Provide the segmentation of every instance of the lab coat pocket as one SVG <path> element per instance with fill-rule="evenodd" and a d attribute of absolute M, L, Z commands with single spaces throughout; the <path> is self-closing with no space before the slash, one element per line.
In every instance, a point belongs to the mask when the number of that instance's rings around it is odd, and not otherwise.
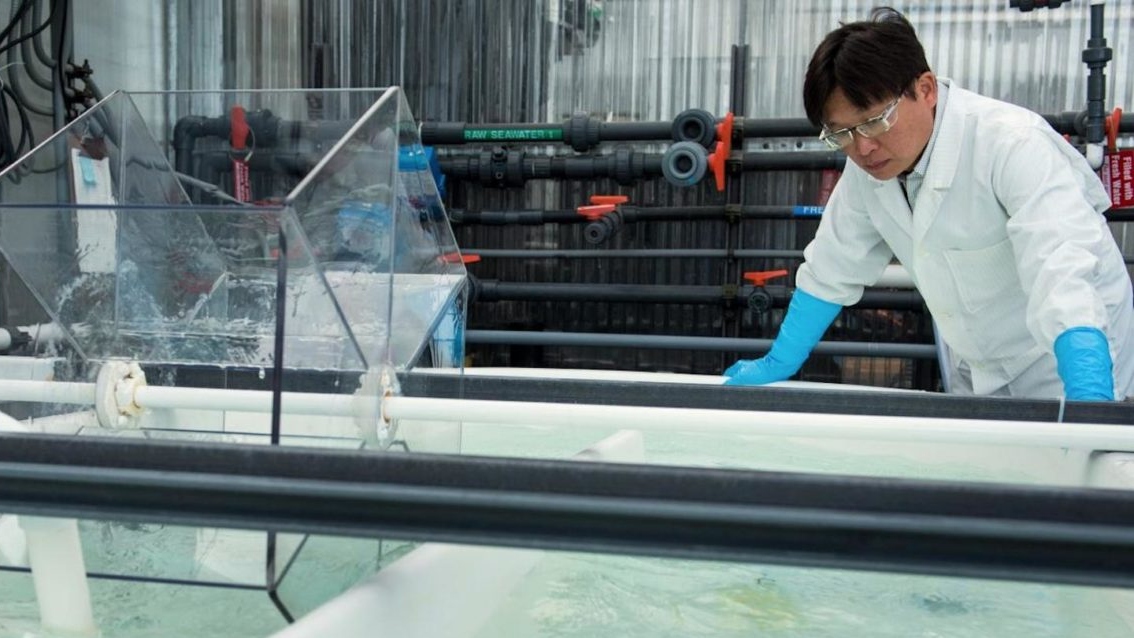
<path fill-rule="evenodd" d="M 1013 288 L 1020 288 L 1011 242 L 1008 238 L 988 247 L 972 250 L 949 250 L 944 252 L 945 259 L 962 303 L 966 311 L 973 313 L 979 312 L 1004 297 Z"/>

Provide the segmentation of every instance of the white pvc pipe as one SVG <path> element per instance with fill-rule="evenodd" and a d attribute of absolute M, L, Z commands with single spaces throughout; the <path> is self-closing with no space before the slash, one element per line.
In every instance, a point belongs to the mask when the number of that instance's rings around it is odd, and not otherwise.
<path fill-rule="evenodd" d="M 18 521 L 26 534 L 28 557 L 40 613 L 41 623 L 47 635 L 64 635 L 78 638 L 99 635 L 94 622 L 85 567 L 76 520 L 21 516 Z"/>
<path fill-rule="evenodd" d="M 95 404 L 96 387 L 95 383 L 86 383 L 47 381 L 36 381 L 4 380 L 0 385 L 0 401 L 91 405 Z"/>
<path fill-rule="evenodd" d="M 150 386 L 140 386 L 134 392 L 134 402 L 141 407 L 151 409 L 174 408 L 187 408 L 250 412 L 272 412 L 272 395 L 270 391 Z M 353 416 L 356 410 L 354 395 L 284 392 L 281 398 L 281 411 L 287 414 L 335 416 Z"/>
<path fill-rule="evenodd" d="M 22 564 L 26 561 L 27 553 L 27 543 L 23 532 L 18 525 L 17 519 L 14 515 L 0 514 L 0 558 L 11 564 Z M 0 432 L 26 433 L 32 430 L 26 424 L 12 417 L 6 413 L 0 411 Z"/>
<path fill-rule="evenodd" d="M 646 407 L 423 398 L 394 396 L 383 400 L 383 413 L 389 419 L 460 421 L 467 427 L 476 423 L 571 427 L 582 424 L 656 431 L 700 432 L 789 437 L 994 445 L 1020 447 L 1035 446 L 1093 450 L 1134 451 L 1134 428 L 1127 426 L 936 418 Z"/>
<path fill-rule="evenodd" d="M 267 391 L 151 386 L 138 386 L 134 392 L 134 402 L 142 408 L 157 409 L 169 408 L 226 410 L 252 412 L 272 412 L 272 393 Z M 86 383 L 45 381 L 1 381 L 0 386 L 0 401 L 10 401 L 91 405 L 95 403 L 97 384 Z M 355 395 L 284 392 L 282 398 L 283 413 L 308 415 L 351 416 L 355 413 Z"/>
<path fill-rule="evenodd" d="M 470 638 L 476 635 L 502 601 L 543 556 L 543 551 L 465 546 L 431 543 L 421 546 L 364 582 L 318 608 L 277 634 L 272 638 L 368 638 L 374 636 L 388 636 L 402 638 Z M 645 459 L 642 435 L 635 431 L 621 431 L 576 454 L 579 460 L 641 462 Z"/>

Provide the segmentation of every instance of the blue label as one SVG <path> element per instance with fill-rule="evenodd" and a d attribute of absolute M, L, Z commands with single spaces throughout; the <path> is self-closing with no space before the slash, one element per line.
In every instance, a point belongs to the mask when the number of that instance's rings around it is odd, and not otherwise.
<path fill-rule="evenodd" d="M 398 153 L 398 167 L 400 171 L 430 170 L 429 159 L 424 148 L 419 144 L 415 144 L 399 146 Z"/>
<path fill-rule="evenodd" d="M 94 170 L 93 161 L 89 156 L 83 155 L 79 155 L 79 161 L 82 178 L 84 183 L 91 186 L 96 185 L 96 179 Z"/>
<path fill-rule="evenodd" d="M 821 206 L 807 206 L 797 205 L 793 207 L 793 215 L 797 217 L 817 217 L 822 216 L 825 207 Z"/>
<path fill-rule="evenodd" d="M 388 253 L 390 218 L 388 209 L 384 205 L 348 200 L 338 212 L 337 219 L 337 227 L 338 233 L 336 250 L 338 260 L 347 258 L 373 260 Z"/>

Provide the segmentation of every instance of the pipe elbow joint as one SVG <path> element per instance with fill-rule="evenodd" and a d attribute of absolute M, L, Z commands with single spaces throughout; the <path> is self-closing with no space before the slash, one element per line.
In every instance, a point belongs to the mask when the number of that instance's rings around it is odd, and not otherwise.
<path fill-rule="evenodd" d="M 1102 144 L 1092 143 L 1086 145 L 1085 153 L 1087 161 L 1092 170 L 1098 171 L 1102 167 L 1104 159 L 1104 149 Z"/>

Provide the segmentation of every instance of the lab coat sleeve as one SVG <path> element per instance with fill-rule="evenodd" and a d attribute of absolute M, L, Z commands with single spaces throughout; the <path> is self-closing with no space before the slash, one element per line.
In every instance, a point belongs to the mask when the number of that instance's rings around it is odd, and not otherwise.
<path fill-rule="evenodd" d="M 1020 127 L 998 154 L 992 178 L 994 191 L 1008 215 L 1007 230 L 1017 265 L 1019 279 L 1028 298 L 1026 324 L 1033 336 L 1050 351 L 1057 337 L 1070 328 L 1087 327 L 1107 331 L 1108 313 L 1099 290 L 1100 263 L 1113 239 L 1101 214 L 1091 202 L 1092 190 L 1098 188 L 1097 180 L 1081 156 L 1063 141 L 1033 125 Z"/>
<path fill-rule="evenodd" d="M 861 298 L 865 287 L 877 281 L 893 257 L 893 253 L 873 224 L 868 214 L 857 204 L 851 202 L 855 185 L 851 183 L 852 177 L 845 173 L 830 197 L 815 237 L 804 250 L 805 261 L 797 270 L 796 283 L 799 288 L 822 300 L 845 306 L 856 304 Z M 857 170 L 848 162 L 847 172 Z"/>

